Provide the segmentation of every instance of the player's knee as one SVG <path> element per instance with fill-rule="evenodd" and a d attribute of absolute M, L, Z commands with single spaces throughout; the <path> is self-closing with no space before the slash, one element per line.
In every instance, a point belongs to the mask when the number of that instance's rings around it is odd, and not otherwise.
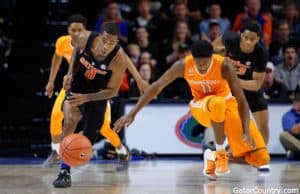
<path fill-rule="evenodd" d="M 212 120 L 216 122 L 223 122 L 225 119 L 225 115 L 226 103 L 224 98 L 222 97 L 213 97 L 209 102 L 209 109 L 212 114 Z"/>

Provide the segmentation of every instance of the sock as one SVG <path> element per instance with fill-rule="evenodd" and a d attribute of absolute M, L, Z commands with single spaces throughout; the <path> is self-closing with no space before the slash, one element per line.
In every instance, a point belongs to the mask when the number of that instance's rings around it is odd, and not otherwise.
<path fill-rule="evenodd" d="M 70 173 L 70 166 L 66 164 L 63 162 L 62 162 L 60 166 L 61 170 L 68 170 L 66 171 Z"/>
<path fill-rule="evenodd" d="M 227 143 L 226 139 L 223 143 L 223 144 L 220 145 L 216 143 L 216 151 L 218 151 L 225 150 Z"/>
<path fill-rule="evenodd" d="M 53 151 L 54 149 L 59 155 L 59 151 L 60 143 L 53 143 L 52 141 L 51 146 Z"/>
<path fill-rule="evenodd" d="M 210 151 L 208 155 L 208 159 L 214 161 L 216 160 L 216 158 L 215 151 Z"/>
<path fill-rule="evenodd" d="M 127 151 L 124 145 L 122 144 L 121 143 L 121 148 L 120 149 L 116 148 L 116 150 L 117 154 L 121 154 L 126 155 L 127 153 Z"/>

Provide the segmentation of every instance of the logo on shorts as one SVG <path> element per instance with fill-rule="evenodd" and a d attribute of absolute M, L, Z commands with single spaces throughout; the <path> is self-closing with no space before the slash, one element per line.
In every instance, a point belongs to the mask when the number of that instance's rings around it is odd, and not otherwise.
<path fill-rule="evenodd" d="M 200 148 L 204 138 L 204 129 L 202 129 L 199 126 L 198 122 L 194 119 L 190 113 L 189 111 L 188 113 L 183 116 L 177 121 L 175 131 L 177 137 L 180 141 L 188 146 L 195 148 Z"/>

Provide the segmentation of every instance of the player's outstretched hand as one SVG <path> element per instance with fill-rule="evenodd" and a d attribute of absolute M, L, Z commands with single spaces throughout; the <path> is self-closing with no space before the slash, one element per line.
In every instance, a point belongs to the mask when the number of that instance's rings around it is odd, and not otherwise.
<path fill-rule="evenodd" d="M 63 87 L 65 90 L 69 90 L 71 85 L 72 80 L 72 76 L 68 74 L 64 76 L 63 81 Z"/>
<path fill-rule="evenodd" d="M 134 116 L 130 114 L 127 114 L 123 116 L 118 119 L 114 124 L 114 129 L 117 133 L 120 132 L 120 131 L 124 126 L 127 127 L 134 121 Z"/>
<path fill-rule="evenodd" d="M 87 102 L 88 101 L 87 96 L 87 94 L 83 94 L 75 93 L 71 92 L 71 95 L 67 97 L 67 99 L 71 105 L 71 106 L 76 107 L 74 106 L 79 106 Z"/>
<path fill-rule="evenodd" d="M 242 135 L 243 140 L 248 144 L 254 149 L 255 149 L 256 145 L 255 147 L 255 143 L 253 139 L 250 135 L 249 133 L 246 133 Z"/>

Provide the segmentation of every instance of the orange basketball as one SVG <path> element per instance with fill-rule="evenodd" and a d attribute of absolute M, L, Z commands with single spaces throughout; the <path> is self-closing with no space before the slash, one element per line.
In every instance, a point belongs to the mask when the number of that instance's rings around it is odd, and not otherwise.
<path fill-rule="evenodd" d="M 62 141 L 60 145 L 60 156 L 63 162 L 67 164 L 72 167 L 74 167 L 85 164 L 86 163 L 91 159 L 93 152 L 91 143 L 88 138 L 87 139 L 84 135 L 78 134 L 73 134 L 66 136 Z"/>

